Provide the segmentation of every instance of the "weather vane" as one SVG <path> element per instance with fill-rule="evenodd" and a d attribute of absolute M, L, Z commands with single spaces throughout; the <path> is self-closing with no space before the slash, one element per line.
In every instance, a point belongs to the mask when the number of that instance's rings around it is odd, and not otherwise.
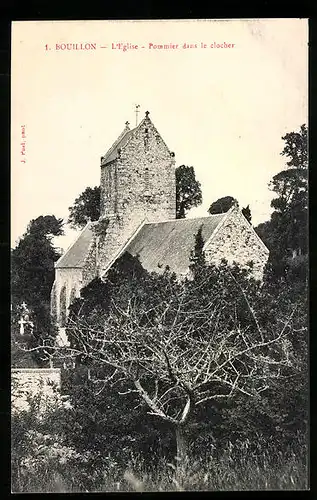
<path fill-rule="evenodd" d="M 136 127 L 138 124 L 138 116 L 140 105 L 136 104 L 138 105 L 135 105 L 136 121 Z"/>

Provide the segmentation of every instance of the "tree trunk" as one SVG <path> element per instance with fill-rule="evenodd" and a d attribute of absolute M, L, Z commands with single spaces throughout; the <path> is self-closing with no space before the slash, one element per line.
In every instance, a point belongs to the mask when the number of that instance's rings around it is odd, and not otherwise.
<path fill-rule="evenodd" d="M 183 426 L 179 425 L 176 428 L 176 439 L 177 457 L 179 458 L 179 462 L 185 459 L 187 455 L 187 444 Z"/>
<path fill-rule="evenodd" d="M 184 426 L 178 425 L 175 430 L 176 438 L 176 447 L 177 451 L 176 464 L 176 480 L 178 485 L 180 489 L 183 489 L 183 483 L 186 476 L 187 460 L 188 456 L 187 455 L 187 443 L 186 436 L 184 430 Z"/>

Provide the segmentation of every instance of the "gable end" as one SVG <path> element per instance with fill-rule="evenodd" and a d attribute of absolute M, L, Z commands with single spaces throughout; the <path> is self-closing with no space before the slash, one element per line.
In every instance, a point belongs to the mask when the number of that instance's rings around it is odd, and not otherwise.
<path fill-rule="evenodd" d="M 237 207 L 232 207 L 217 229 L 204 246 L 204 250 L 207 262 L 218 265 L 224 258 L 231 266 L 235 261 L 239 266 L 246 267 L 251 261 L 253 264 L 253 273 L 255 278 L 261 280 L 263 276 L 264 267 L 268 259 L 269 251 L 256 233 L 253 227 L 251 226 Z"/>

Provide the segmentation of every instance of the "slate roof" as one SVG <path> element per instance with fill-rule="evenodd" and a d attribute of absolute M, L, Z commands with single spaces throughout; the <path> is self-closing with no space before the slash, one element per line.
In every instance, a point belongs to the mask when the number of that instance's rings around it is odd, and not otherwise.
<path fill-rule="evenodd" d="M 56 268 L 81 268 L 84 266 L 84 262 L 89 250 L 89 246 L 93 239 L 93 229 L 94 223 L 92 222 L 87 224 L 76 240 L 74 242 L 60 258 L 55 265 Z"/>
<path fill-rule="evenodd" d="M 134 132 L 143 124 L 145 120 L 150 120 L 148 117 L 149 112 L 146 112 L 146 117 L 142 120 L 140 122 L 136 127 L 130 130 L 128 123 L 123 131 L 102 158 L 101 167 L 117 159 L 118 155 L 118 149 L 122 149 L 126 144 Z"/>
<path fill-rule="evenodd" d="M 178 274 L 186 273 L 189 265 L 190 252 L 194 247 L 195 241 L 195 237 L 201 225 L 202 227 L 202 235 L 205 242 L 209 239 L 226 214 L 226 213 L 201 218 L 172 220 L 163 222 L 144 224 L 132 240 L 124 250 L 134 256 L 138 256 L 143 267 L 150 272 L 154 271 L 162 273 L 167 265 Z M 83 231 L 60 259 L 55 264 L 55 268 L 82 268 L 88 253 L 90 243 L 94 240 L 93 227 L 95 223 L 92 222 L 87 224 Z"/>
<path fill-rule="evenodd" d="M 170 270 L 179 274 L 187 273 L 190 262 L 190 254 L 195 244 L 195 237 L 201 225 L 202 227 L 202 236 L 205 242 L 210 238 L 216 228 L 226 215 L 226 213 L 206 217 L 191 219 L 181 219 L 155 223 L 148 223 L 143 226 L 124 250 L 134 256 L 138 256 L 143 267 L 148 271 L 163 272 L 167 264 L 170 268 Z"/>
<path fill-rule="evenodd" d="M 124 147 L 124 146 L 127 142 L 136 128 L 132 129 L 131 130 L 127 128 L 122 132 L 118 138 L 104 156 L 101 163 L 103 165 L 105 165 L 116 159 L 118 155 L 118 149 Z"/>

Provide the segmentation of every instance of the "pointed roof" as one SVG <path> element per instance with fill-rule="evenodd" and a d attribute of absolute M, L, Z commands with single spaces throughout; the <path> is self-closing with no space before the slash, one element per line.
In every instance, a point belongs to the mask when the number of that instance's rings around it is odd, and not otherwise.
<path fill-rule="evenodd" d="M 101 164 L 102 166 L 107 164 L 116 159 L 118 155 L 118 149 L 120 149 L 127 143 L 133 132 L 136 128 L 132 129 L 130 129 L 127 124 L 126 127 L 103 157 L 102 160 Z"/>
<path fill-rule="evenodd" d="M 187 272 L 189 264 L 190 252 L 194 248 L 195 238 L 199 228 L 202 226 L 202 235 L 205 242 L 209 239 L 226 215 L 227 213 L 192 219 L 178 219 L 161 222 L 151 223 L 145 223 L 135 234 L 114 260 L 115 260 L 125 251 L 134 256 L 138 256 L 143 267 L 148 271 L 163 272 L 167 264 L 173 272 L 180 274 Z M 96 223 L 92 222 L 87 224 L 74 242 L 60 258 L 55 264 L 55 268 L 83 268 L 85 264 L 85 260 L 88 255 L 90 245 L 93 241 L 94 237 L 93 227 Z"/>
<path fill-rule="evenodd" d="M 200 227 L 202 228 L 202 236 L 206 247 L 215 236 L 234 209 L 234 207 L 227 212 L 191 219 L 175 219 L 166 221 L 150 223 L 142 223 L 131 237 L 114 257 L 103 272 L 103 276 L 113 264 L 123 253 L 127 252 L 131 255 L 139 258 L 141 265 L 149 272 L 163 273 L 167 266 L 178 275 L 187 274 L 190 263 L 190 256 L 195 244 L 195 238 Z M 96 222 L 89 222 L 75 241 L 55 264 L 55 268 L 83 268 L 91 245 L 94 240 L 94 233 L 93 228 Z M 253 230 L 264 249 L 269 252 L 262 241 Z"/>
<path fill-rule="evenodd" d="M 117 139 L 105 154 L 102 158 L 101 167 L 117 159 L 118 155 L 118 150 L 123 148 L 127 143 L 132 136 L 135 131 L 146 121 L 150 121 L 149 115 L 149 111 L 145 111 L 145 117 L 140 122 L 137 126 L 132 129 L 129 128 L 129 123 L 126 121 L 125 128 L 122 132 Z"/>

